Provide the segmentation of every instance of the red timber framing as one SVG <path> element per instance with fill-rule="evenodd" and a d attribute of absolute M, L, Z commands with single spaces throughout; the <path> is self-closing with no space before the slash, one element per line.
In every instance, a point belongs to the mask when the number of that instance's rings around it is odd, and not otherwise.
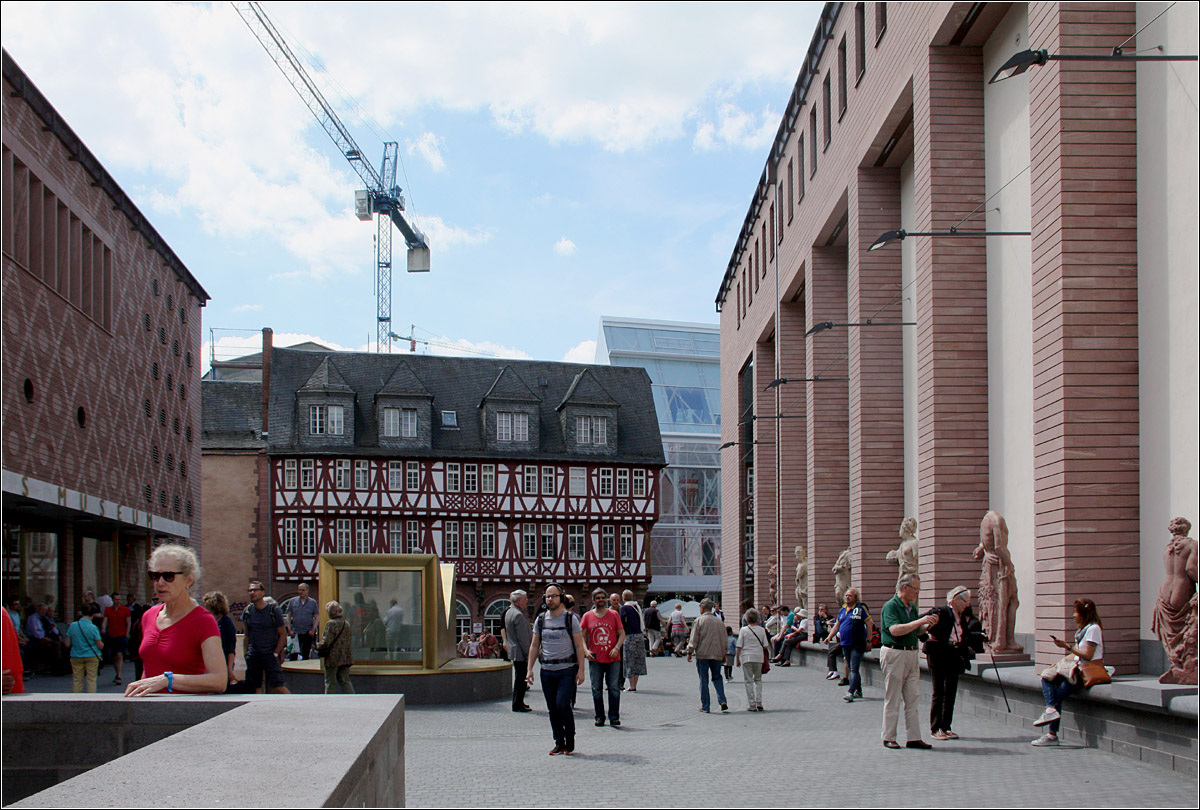
<path fill-rule="evenodd" d="M 455 562 L 460 581 L 485 580 L 496 583 L 616 581 L 634 586 L 648 584 L 647 542 L 658 511 L 659 477 L 657 468 L 624 464 L 500 461 L 493 459 L 302 457 L 271 457 L 271 523 L 273 574 L 279 580 L 299 580 L 314 577 L 320 553 L 386 553 L 409 548 L 410 524 L 416 522 L 417 551 L 437 554 L 444 562 Z M 357 486 L 357 464 L 367 464 L 367 487 Z M 474 466 L 473 491 L 464 491 L 466 466 Z M 417 488 L 409 488 L 409 463 L 417 463 Z M 303 468 L 313 465 L 313 487 L 304 487 Z M 347 480 L 339 487 L 337 464 L 349 464 Z M 389 482 L 389 465 L 393 461 L 403 462 L 399 473 Z M 339 548 L 339 527 L 348 534 L 349 548 Z M 526 527 L 532 527 L 532 549 L 525 548 Z M 584 486 L 582 493 L 571 495 L 572 479 Z M 315 532 L 315 540 L 306 544 L 305 525 Z M 492 480 L 492 492 L 481 491 L 487 478 Z M 616 494 L 627 480 L 628 493 Z M 532 470 L 527 491 L 527 466 Z"/>

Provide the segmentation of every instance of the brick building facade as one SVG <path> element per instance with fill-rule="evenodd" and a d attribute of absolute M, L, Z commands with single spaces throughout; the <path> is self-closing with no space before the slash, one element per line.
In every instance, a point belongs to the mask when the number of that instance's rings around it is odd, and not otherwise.
<path fill-rule="evenodd" d="M 1053 62 L 1004 81 L 988 82 L 1011 55 L 1027 49 L 1093 55 L 1161 46 L 1161 54 L 1196 54 L 1196 9 L 1164 4 L 939 4 L 827 3 L 719 290 L 723 403 L 725 440 L 742 442 L 724 452 L 722 499 L 745 507 L 722 512 L 724 599 L 762 604 L 792 593 L 796 545 L 808 548 L 810 604 L 833 600 L 832 564 L 847 546 L 852 549 L 854 581 L 875 608 L 890 596 L 898 569 L 884 559 L 906 514 L 918 517 L 925 607 L 957 584 L 977 585 L 981 565 L 972 558 L 982 516 L 990 507 L 1006 515 L 1020 596 L 1016 633 L 1041 662 L 1056 656 L 1048 636 L 1068 629 L 1074 598 L 1093 597 L 1105 622 L 1106 660 L 1124 670 L 1162 671 L 1161 650 L 1149 630 L 1171 517 L 1197 517 L 1196 307 L 1197 191 L 1196 120 L 1187 106 L 1197 93 L 1196 63 Z M 871 251 L 882 234 L 900 228 L 912 235 Z M 983 230 L 1028 236 L 970 236 Z"/>
<path fill-rule="evenodd" d="M 151 544 L 164 539 L 201 545 L 199 406 L 200 309 L 210 297 L 139 210 L 6 51 L 3 55 L 3 476 L 5 596 L 54 603 L 58 620 L 69 620 L 85 589 L 148 595 L 143 564 Z"/>

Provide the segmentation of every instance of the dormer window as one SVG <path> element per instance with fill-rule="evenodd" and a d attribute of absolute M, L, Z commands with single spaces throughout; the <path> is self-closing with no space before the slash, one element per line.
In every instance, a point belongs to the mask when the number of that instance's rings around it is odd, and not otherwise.
<path fill-rule="evenodd" d="M 582 444 L 607 445 L 607 418 L 602 416 L 577 416 L 577 443 Z"/>
<path fill-rule="evenodd" d="M 310 405 L 310 435 L 325 435 L 342 436 L 344 431 L 344 407 L 339 405 Z"/>
<path fill-rule="evenodd" d="M 458 428 L 457 415 L 456 411 L 441 411 L 442 421 L 442 426 L 448 428 Z"/>
<path fill-rule="evenodd" d="M 417 434 L 417 411 L 413 408 L 404 408 L 386 407 L 382 409 L 383 436 L 389 438 L 415 438 Z"/>
<path fill-rule="evenodd" d="M 496 434 L 498 442 L 528 442 L 528 414 L 520 412 L 497 412 L 496 417 Z"/>

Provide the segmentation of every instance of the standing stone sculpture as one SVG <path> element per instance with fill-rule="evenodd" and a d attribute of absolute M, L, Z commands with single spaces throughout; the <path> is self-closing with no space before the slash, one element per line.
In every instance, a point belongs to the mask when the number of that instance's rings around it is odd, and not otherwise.
<path fill-rule="evenodd" d="M 768 559 L 768 583 L 770 604 L 773 609 L 778 603 L 778 560 L 776 555 L 770 555 Z"/>
<path fill-rule="evenodd" d="M 1164 554 L 1166 578 L 1160 590 L 1154 612 L 1152 627 L 1163 646 L 1171 667 L 1158 680 L 1165 684 L 1197 684 L 1197 542 L 1189 536 L 1191 525 L 1184 517 L 1177 517 L 1168 524 L 1171 536 Z"/>
<path fill-rule="evenodd" d="M 797 562 L 795 574 L 796 583 L 795 592 L 797 609 L 807 609 L 808 605 L 808 576 L 807 553 L 806 548 L 798 545 L 794 549 Z"/>
<path fill-rule="evenodd" d="M 852 550 L 848 548 L 839 555 L 831 572 L 835 575 L 835 594 L 839 606 L 844 604 L 844 597 L 851 584 Z"/>
<path fill-rule="evenodd" d="M 916 535 L 918 523 L 914 517 L 906 517 L 901 523 L 899 531 L 901 542 L 898 548 L 887 553 L 886 560 L 899 565 L 900 574 L 917 574 L 919 566 L 919 549 Z"/>
<path fill-rule="evenodd" d="M 1022 653 L 1024 648 L 1013 640 L 1018 602 L 1016 578 L 1008 548 L 1008 527 L 1002 515 L 990 509 L 985 515 L 980 526 L 980 543 L 973 553 L 974 559 L 983 561 L 978 596 L 981 612 L 980 618 L 993 653 Z"/>

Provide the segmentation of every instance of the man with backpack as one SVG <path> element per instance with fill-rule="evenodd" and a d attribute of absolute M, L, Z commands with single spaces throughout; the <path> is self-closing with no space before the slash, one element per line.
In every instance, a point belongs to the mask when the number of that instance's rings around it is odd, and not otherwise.
<path fill-rule="evenodd" d="M 263 584 L 259 581 L 250 581 L 248 589 L 249 604 L 241 616 L 245 631 L 246 645 L 246 676 L 243 683 L 248 691 L 256 691 L 266 676 L 266 691 L 277 694 L 289 694 L 280 661 L 287 641 L 287 631 L 282 612 L 276 604 L 267 602 Z"/>

